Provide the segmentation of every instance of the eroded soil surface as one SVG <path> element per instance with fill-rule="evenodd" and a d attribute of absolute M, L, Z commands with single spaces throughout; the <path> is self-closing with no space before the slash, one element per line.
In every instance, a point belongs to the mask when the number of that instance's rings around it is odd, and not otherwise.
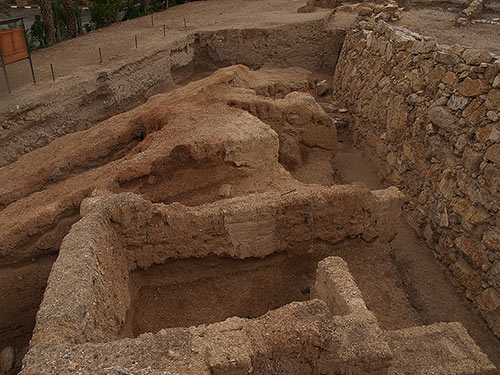
<path fill-rule="evenodd" d="M 17 354 L 16 370 L 26 350 L 49 272 L 63 238 L 79 218 L 80 201 L 101 191 L 119 192 L 132 191 L 154 202 L 178 202 L 190 206 L 266 191 L 292 192 L 300 184 L 364 184 L 371 190 L 384 188 L 379 179 L 350 141 L 349 115 L 327 99 L 318 99 L 315 93 L 316 81 L 329 75 L 323 71 L 312 72 L 299 68 L 277 71 L 265 68 L 255 72 L 242 66 L 228 68 L 206 77 L 218 68 L 202 59 L 173 75 L 174 85 L 163 88 L 165 93 L 151 98 L 142 106 L 99 123 L 82 132 L 66 135 L 0 169 L 0 224 L 2 228 L 0 243 L 1 322 L 8 322 L 0 327 L 0 348 L 13 345 Z M 319 246 L 314 252 L 292 259 L 279 255 L 266 260 L 266 267 L 252 268 L 252 261 L 210 259 L 171 262 L 132 274 L 131 291 L 135 298 L 129 322 L 122 335 L 130 337 L 172 326 L 186 326 L 219 321 L 231 316 L 253 317 L 290 302 L 307 299 L 318 261 L 332 254 L 345 259 L 363 294 L 369 309 L 375 313 L 383 329 L 392 330 L 443 321 L 459 321 L 496 366 L 500 367 L 500 343 L 469 303 L 460 296 L 432 252 L 401 217 L 398 221 L 399 234 L 387 246 L 360 240 L 354 248 L 351 244 L 337 247 Z M 154 54 L 162 43 L 202 29 L 262 27 L 325 18 L 329 27 L 347 27 L 357 15 L 356 8 L 331 14 L 325 9 L 306 14 L 295 12 L 305 1 L 214 1 L 189 3 L 154 15 L 155 27 L 147 17 L 115 25 L 33 54 L 40 83 L 34 90 L 51 90 L 74 87 L 102 70 L 118 68 L 125 60 L 130 63 L 148 54 Z M 457 29 L 449 28 L 457 10 L 415 8 L 406 13 L 397 24 L 449 44 L 458 43 L 499 52 L 500 36 L 498 25 L 476 24 Z M 9 69 L 15 89 L 12 96 L 2 96 L 1 112 L 15 111 L 16 99 L 30 100 L 29 76 L 21 72 L 26 68 L 20 64 Z M 56 61 L 57 83 L 49 83 L 48 61 Z M 100 66 L 92 52 L 102 45 L 106 61 Z M 192 315 L 177 316 L 176 312 L 186 303 L 191 305 Z M 229 300 L 228 296 L 235 295 L 242 283 L 249 294 Z M 159 314 L 157 307 L 173 299 L 177 302 Z M 133 47 L 134 35 L 138 35 L 140 43 L 137 51 Z M 162 24 L 167 24 L 167 38 L 162 37 Z M 187 25 L 184 29 L 183 17 L 187 14 Z M 220 309 L 209 308 L 220 303 Z"/>

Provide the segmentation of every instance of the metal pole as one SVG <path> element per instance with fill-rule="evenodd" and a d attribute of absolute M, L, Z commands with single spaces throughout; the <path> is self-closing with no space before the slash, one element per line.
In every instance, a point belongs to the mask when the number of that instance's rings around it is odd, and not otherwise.
<path fill-rule="evenodd" d="M 103 61 L 102 58 L 102 54 L 100 46 L 99 48 L 99 55 L 100 63 L 101 65 Z"/>
<path fill-rule="evenodd" d="M 138 46 L 137 35 L 135 35 L 135 47 L 137 50 Z"/>
<path fill-rule="evenodd" d="M 54 82 L 55 80 L 55 76 L 52 62 L 51 65 L 50 63 L 52 78 Z"/>
<path fill-rule="evenodd" d="M 166 35 L 166 27 L 167 26 L 163 25 L 163 32 L 164 38 Z"/>
<path fill-rule="evenodd" d="M 186 29 L 187 26 L 186 19 L 184 16 L 184 26 Z"/>
<path fill-rule="evenodd" d="M 0 58 L 3 69 L 6 82 L 9 94 L 11 94 L 11 90 L 10 86 L 6 69 L 6 64 L 5 66 L 4 61 L 3 54 L 1 48 L 0 49 Z"/>
<path fill-rule="evenodd" d="M 28 57 L 32 74 L 33 82 L 36 86 L 36 82 L 34 70 L 31 57 L 31 54 L 28 42 L 27 40 L 25 28 L 24 21 L 25 20 L 21 19 L 22 25 L 25 41 L 27 47 L 28 53 Z"/>
<path fill-rule="evenodd" d="M 151 25 L 153 28 L 154 24 L 154 15 L 151 15 Z"/>

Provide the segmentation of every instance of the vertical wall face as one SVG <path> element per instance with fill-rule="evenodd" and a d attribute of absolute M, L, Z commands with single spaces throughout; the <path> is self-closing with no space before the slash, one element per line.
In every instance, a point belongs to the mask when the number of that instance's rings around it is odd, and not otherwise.
<path fill-rule="evenodd" d="M 500 62 L 486 52 L 467 49 L 459 46 L 445 47 L 407 31 L 394 28 L 382 22 L 375 27 L 353 29 L 347 36 L 334 78 L 335 95 L 342 105 L 348 107 L 353 116 L 352 128 L 354 141 L 366 154 L 384 180 L 397 186 L 411 197 L 407 207 L 409 221 L 435 250 L 437 256 L 450 270 L 454 278 L 464 289 L 465 296 L 476 304 L 496 335 L 500 336 L 500 76 Z"/>

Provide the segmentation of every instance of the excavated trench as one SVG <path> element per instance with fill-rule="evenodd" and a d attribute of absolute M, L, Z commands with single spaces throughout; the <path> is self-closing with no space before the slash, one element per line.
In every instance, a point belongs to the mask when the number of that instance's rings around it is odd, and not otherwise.
<path fill-rule="evenodd" d="M 314 279 L 317 262 L 312 261 L 311 257 L 288 257 L 283 254 L 269 256 L 263 259 L 253 259 L 241 260 L 213 257 L 172 261 L 168 261 L 161 265 L 156 265 L 146 270 L 136 270 L 130 276 L 131 307 L 123 335 L 135 337 L 146 332 L 158 332 L 161 328 L 184 327 L 218 322 L 234 316 L 252 319 L 291 302 L 308 300 L 310 288 Z"/>
<path fill-rule="evenodd" d="M 187 45 L 185 53 L 191 57 L 189 61 L 171 65 L 169 79 L 181 88 L 193 81 L 207 77 L 221 67 L 236 64 L 244 64 L 254 69 L 270 66 L 305 68 L 313 72 L 304 86 L 299 88 L 272 82 L 251 88 L 257 97 L 249 97 L 246 89 L 238 89 L 238 95 L 213 95 L 234 110 L 242 110 L 258 119 L 277 133 L 277 165 L 264 164 L 252 171 L 227 158 L 224 148 L 199 156 L 196 142 L 172 148 L 168 156 L 152 163 L 146 172 L 131 167 L 106 186 L 92 186 L 82 190 L 65 211 L 57 216 L 39 234 L 22 227 L 28 234 L 18 243 L 18 253 L 7 254 L 0 269 L 0 299 L 10 308 L 0 311 L 0 347 L 13 346 L 16 353 L 16 364 L 8 375 L 18 372 L 27 349 L 49 273 L 62 240 L 72 225 L 81 218 L 78 209 L 82 199 L 93 194 L 94 189 L 113 193 L 134 192 L 153 202 L 170 203 L 177 202 L 193 207 L 267 191 L 294 192 L 296 184 L 332 185 L 336 183 L 364 182 L 371 188 L 379 188 L 377 178 L 370 172 L 357 175 L 348 164 L 356 160 L 356 172 L 364 168 L 360 156 L 342 145 L 337 157 L 333 159 L 337 146 L 337 134 L 328 129 L 331 115 L 319 110 L 319 105 L 289 94 L 294 90 L 314 94 L 314 76 L 333 75 L 344 37 L 344 30 L 329 30 L 311 23 L 282 29 L 262 30 L 227 30 L 196 35 L 193 42 Z M 368 307 L 374 311 L 385 329 L 408 327 L 432 320 L 418 315 L 419 303 L 409 302 L 396 265 L 387 250 L 373 245 L 373 238 L 361 239 L 359 234 L 335 246 L 318 242 L 304 254 L 300 251 L 278 253 L 259 258 L 236 259 L 213 255 L 183 259 L 173 259 L 130 271 L 123 296 L 130 304 L 122 327 L 115 337 L 135 337 L 146 332 L 157 332 L 163 328 L 182 327 L 219 322 L 233 315 L 251 319 L 291 302 L 308 300 L 318 261 L 330 255 L 340 255 L 353 264 L 351 271 L 360 282 L 360 288 L 365 295 Z M 162 131 L 164 125 L 158 125 L 155 118 L 144 118 L 148 125 L 141 131 L 129 134 L 97 157 L 58 169 L 55 175 L 44 175 L 23 193 L 14 193 L 11 198 L 0 197 L 0 207 L 7 210 L 11 204 L 25 197 L 60 188 L 74 181 L 75 186 L 93 178 L 92 171 L 127 157 L 144 153 L 141 142 L 149 142 Z M 86 124 L 90 126 L 105 117 L 103 111 L 90 111 Z M 52 119 L 48 126 L 57 127 L 64 116 Z M 109 86 L 101 90 L 111 98 L 115 89 Z M 46 144 L 41 143 L 25 145 L 30 151 Z M 166 86 L 166 82 L 157 82 L 150 92 Z M 10 163 L 21 155 L 10 154 L 6 160 Z M 102 171 L 103 180 L 112 174 L 111 169 Z M 283 214 L 285 220 L 294 218 L 294 212 Z M 300 241 L 302 233 L 298 232 L 290 241 Z M 294 108 L 304 108 L 305 115 L 294 112 Z M 367 273 L 366 267 L 371 261 L 374 269 Z M 130 104 L 116 105 L 121 111 Z M 316 124 L 313 131 L 305 129 L 311 124 Z M 384 275 L 384 282 L 378 283 L 380 274 Z M 290 40 L 290 35 L 298 35 L 297 39 Z M 138 103 L 129 97 L 127 103 Z M 67 133 L 82 129 L 68 129 Z M 392 308 L 386 307 L 389 299 Z M 211 134 L 205 140 L 212 141 Z M 42 131 L 52 133 L 49 128 Z"/>
<path fill-rule="evenodd" d="M 17 372 L 20 368 L 22 358 L 26 352 L 35 322 L 35 317 L 44 292 L 49 272 L 63 237 L 67 234 L 71 226 L 80 219 L 77 199 L 72 205 L 45 224 L 38 224 L 41 231 L 22 236 L 25 229 L 15 229 L 20 235 L 15 244 L 17 250 L 13 253 L 6 253 L 0 273 L 3 293 L 2 300 L 8 303 L 9 309 L 1 309 L 0 318 L 0 348 L 13 347 L 15 351 L 15 367 L 8 374 Z M 123 179 L 109 189 L 116 192 L 133 191 L 154 202 L 178 202 L 190 206 L 213 202 L 217 200 L 275 188 L 276 177 L 263 171 L 260 176 L 251 174 L 243 168 L 235 167 L 234 163 L 225 161 L 223 154 L 200 159 L 180 148 L 172 151 L 170 159 L 154 166 L 146 176 Z M 220 35 L 216 33 L 197 35 L 194 43 L 188 45 L 186 51 L 193 56 L 190 62 L 181 66 L 172 66 L 170 76 L 176 86 L 184 86 L 190 82 L 207 76 L 220 67 L 243 62 L 255 68 L 265 65 L 293 66 L 297 62 L 301 67 L 332 72 L 332 59 L 317 60 L 316 56 L 326 43 L 334 43 L 327 49 L 334 55 L 338 56 L 344 33 L 340 30 L 325 32 L 331 37 L 324 39 L 325 30 L 320 30 L 316 36 L 317 24 L 295 27 L 294 31 L 307 29 L 306 37 L 294 42 L 294 47 L 304 50 L 305 59 L 299 63 L 300 57 L 292 53 L 291 47 L 279 48 L 270 43 L 263 49 L 257 48 L 255 44 L 238 45 L 244 40 L 248 41 L 254 38 L 269 38 L 283 44 L 288 30 L 254 31 L 225 31 Z M 68 180 L 86 180 L 83 175 L 136 152 L 134 148 L 159 129 L 156 124 L 148 124 L 120 139 L 114 144 L 73 164 L 65 162 L 57 166 L 54 174 L 50 175 L 44 171 L 35 173 L 40 179 L 30 178 L 28 189 L 13 189 L 0 197 L 0 208 L 6 211 L 23 198 L 66 185 Z M 81 124 L 88 126 L 102 119 L 104 111 L 109 116 L 109 110 L 88 110 L 89 117 L 73 129 L 58 126 L 73 111 L 68 107 L 48 121 L 39 120 L 36 124 L 24 124 L 23 130 L 16 132 L 16 140 L 21 143 L 39 139 L 51 140 L 68 132 L 82 130 Z M 242 301 L 239 307 L 235 305 L 233 309 L 223 304 L 219 312 L 206 319 L 193 316 L 191 322 L 211 322 L 235 314 L 245 314 L 245 306 Z M 309 145 L 297 145 L 293 151 L 295 160 L 291 163 L 286 163 L 284 153 L 280 151 L 280 160 L 291 172 L 299 163 L 307 163 Z M 269 84 L 265 94 L 275 98 L 282 98 L 294 89 L 284 86 Z M 297 286 L 294 292 L 276 299 L 272 306 L 279 306 L 291 301 L 305 299 L 300 291 L 303 287 Z M 129 336 L 154 329 L 144 323 L 146 319 L 139 320 L 132 318 Z M 143 306 L 142 300 L 151 302 L 152 288 L 142 287 L 141 292 L 135 291 L 137 306 Z M 266 311 L 267 298 L 262 298 L 254 311 L 249 311 L 246 315 L 257 315 Z M 219 266 L 226 271 L 231 267 L 243 270 L 249 266 L 241 262 L 230 265 L 226 262 Z M 46 144 L 38 142 L 15 148 L 30 151 Z M 114 96 L 107 88 L 99 87 L 100 93 L 95 99 L 101 101 L 104 95 Z M 184 284 L 177 279 L 181 295 L 196 283 Z M 172 309 L 169 314 L 157 321 L 159 327 L 174 314 Z M 83 197 L 91 192 L 85 189 L 79 192 L 77 188 L 71 193 Z M 139 270 L 132 278 L 138 282 L 145 277 Z M 3 168 L 10 176 L 15 163 Z M 293 190 L 293 180 L 284 185 L 287 190 Z M 243 104 L 229 103 L 236 108 L 241 108 L 246 105 L 244 99 Z M 6 151 L 6 161 L 16 160 Z M 311 38 L 317 41 L 325 40 L 311 47 Z M 86 98 L 87 105 L 93 108 L 92 99 Z M 258 117 L 265 119 L 249 107 L 248 110 Z M 122 110 L 131 104 L 115 105 Z M 28 163 L 31 157 L 28 153 L 24 158 Z M 108 84 L 109 80 L 101 81 L 100 86 Z M 25 269 L 30 269 L 28 277 L 24 276 Z M 200 281 L 210 276 L 201 274 Z M 294 139 L 292 134 L 287 136 L 287 141 Z M 243 53 L 249 49 L 254 49 L 251 54 Z M 45 135 L 41 137 L 35 134 L 41 131 Z M 239 276 L 233 272 L 235 283 Z M 35 155 L 34 159 L 48 159 Z M 8 241 L 3 243 L 9 246 L 13 243 Z M 185 260 L 184 268 L 191 262 Z M 21 173 L 19 182 L 25 178 Z M 227 41 L 221 44 L 221 38 Z M 185 324 L 180 321 L 173 324 Z M 230 56 L 237 51 L 237 56 Z"/>
<path fill-rule="evenodd" d="M 37 259 L 36 261 L 4 268 L 0 269 L 0 299 L 2 308 L 0 310 L 0 320 L 2 324 L 0 331 L 0 348 L 13 347 L 17 354 L 16 356 L 14 368 L 19 370 L 21 366 L 21 361 L 26 352 L 31 335 L 34 328 L 36 315 L 45 290 L 47 280 L 53 263 L 56 259 L 56 255 L 49 255 Z"/>
<path fill-rule="evenodd" d="M 337 245 L 317 245 L 310 248 L 306 254 L 298 250 L 284 253 L 273 254 L 263 258 L 235 259 L 213 256 L 180 260 L 168 260 L 162 264 L 154 265 L 147 269 L 137 269 L 130 273 L 129 283 L 130 307 L 127 313 L 127 318 L 120 337 L 134 337 L 147 332 L 157 332 L 163 328 L 184 327 L 221 322 L 230 317 L 236 316 L 249 319 L 253 319 L 263 315 L 269 311 L 295 301 L 306 301 L 310 299 L 311 288 L 315 280 L 317 266 L 320 261 L 330 256 L 341 254 L 343 249 L 357 247 L 357 255 L 367 243 L 349 240 Z M 299 241 L 301 238 L 292 238 L 291 241 Z"/>

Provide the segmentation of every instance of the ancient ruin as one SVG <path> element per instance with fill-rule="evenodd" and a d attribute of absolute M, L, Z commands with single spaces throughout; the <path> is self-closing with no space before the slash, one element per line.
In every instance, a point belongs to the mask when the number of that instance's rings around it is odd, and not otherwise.
<path fill-rule="evenodd" d="M 111 59 L 107 65 L 52 84 L 41 82 L 39 91 L 28 97 L 20 90 L 0 99 L 0 375 L 85 374 L 426 374 L 497 375 L 500 359 L 500 52 L 456 44 L 447 45 L 404 24 L 405 17 L 424 16 L 429 9 L 448 7 L 449 28 L 472 30 L 482 16 L 481 26 L 499 30 L 494 16 L 500 5 L 494 1 L 434 4 L 425 2 L 389 3 L 271 0 L 248 21 L 232 25 L 204 24 L 206 18 L 222 16 L 230 1 L 210 0 L 177 6 L 172 12 L 202 12 L 201 24 L 174 30 L 168 42 L 151 42 L 155 49 L 126 61 Z M 235 0 L 238 6 L 226 10 L 235 19 L 255 5 Z"/>

